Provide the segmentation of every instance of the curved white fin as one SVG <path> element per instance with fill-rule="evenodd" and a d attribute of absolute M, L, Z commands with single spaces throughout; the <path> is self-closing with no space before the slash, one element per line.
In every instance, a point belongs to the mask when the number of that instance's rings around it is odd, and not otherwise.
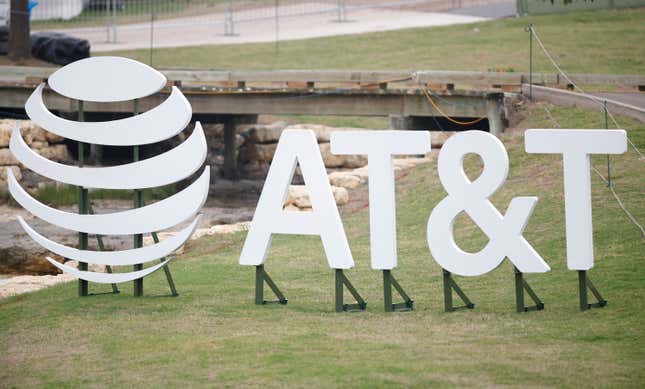
<path fill-rule="evenodd" d="M 100 102 L 110 102 L 130 100 L 147 96 L 157 92 L 166 85 L 166 78 L 162 73 L 143 63 L 127 58 L 108 56 L 100 56 L 83 59 L 69 64 L 59 69 L 49 76 L 48 83 L 53 90 L 62 95 L 73 99 Z"/>
<path fill-rule="evenodd" d="M 10 148 L 15 158 L 32 171 L 56 181 L 89 188 L 122 189 L 141 189 L 162 186 L 179 181 L 189 176 L 199 169 L 205 160 L 207 152 L 206 140 L 200 123 L 197 121 L 194 132 L 180 145 L 162 154 L 141 161 L 110 167 L 79 167 L 53 162 L 41 156 L 30 148 L 25 142 L 21 135 L 17 123 L 11 138 Z"/>
<path fill-rule="evenodd" d="M 123 273 L 100 273 L 88 271 L 82 271 L 60 263 L 49 257 L 46 257 L 47 260 L 62 271 L 73 275 L 81 279 L 92 282 L 104 284 L 121 283 L 135 280 L 136 279 L 142 278 L 154 272 L 168 263 L 171 259 L 168 259 L 161 263 L 139 271 Z"/>
<path fill-rule="evenodd" d="M 125 211 L 99 215 L 79 214 L 66 212 L 52 208 L 38 201 L 28 194 L 18 183 L 11 169 L 7 169 L 7 178 L 9 191 L 15 200 L 32 214 L 50 223 L 69 230 L 105 235 L 130 235 L 163 230 L 183 222 L 194 216 L 199 211 L 206 200 L 209 188 L 210 168 L 207 166 L 199 178 L 188 187 L 172 196 L 146 206 Z"/>
<path fill-rule="evenodd" d="M 63 245 L 48 239 L 34 230 L 22 217 L 18 216 L 18 220 L 25 232 L 36 242 L 46 249 L 60 256 L 81 262 L 103 265 L 116 266 L 131 265 L 149 262 L 169 255 L 183 245 L 192 235 L 201 217 L 199 214 L 190 225 L 178 232 L 173 236 L 159 243 L 139 248 L 117 251 L 103 251 L 81 250 Z"/>
<path fill-rule="evenodd" d="M 78 141 L 95 144 L 115 146 L 128 146 L 155 143 L 170 138 L 183 130 L 189 122 L 192 115 L 192 109 L 188 101 L 178 88 L 173 86 L 170 96 L 163 102 L 157 106 L 139 115 L 117 120 L 97 122 L 83 122 L 67 120 L 52 114 L 45 105 L 42 98 L 44 84 L 40 84 L 31 95 L 25 105 L 25 110 L 30 119 L 40 126 L 49 131 L 60 136 Z"/>

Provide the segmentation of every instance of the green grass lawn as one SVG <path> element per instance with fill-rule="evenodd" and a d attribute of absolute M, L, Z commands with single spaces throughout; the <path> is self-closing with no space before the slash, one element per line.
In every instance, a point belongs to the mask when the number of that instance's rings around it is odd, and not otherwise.
<path fill-rule="evenodd" d="M 254 306 L 254 269 L 236 264 L 245 234 L 209 237 L 192 244 L 185 254 L 173 260 L 171 268 L 181 296 L 171 299 L 161 271 L 145 279 L 145 298 L 133 299 L 131 284 L 121 285 L 122 294 L 77 298 L 75 282 L 0 301 L 0 380 L 2 386 L 93 387 L 225 386 L 299 387 L 468 386 L 548 386 L 581 387 L 599 386 L 640 387 L 645 383 L 645 269 L 643 265 L 643 236 L 628 220 L 598 176 L 592 175 L 596 267 L 589 274 L 610 304 L 605 308 L 579 312 L 576 273 L 566 268 L 562 185 L 561 157 L 553 155 L 531 155 L 524 153 L 521 132 L 502 136 L 510 154 L 511 170 L 507 183 L 491 200 L 503 212 L 513 196 L 538 195 L 540 200 L 524 234 L 552 267 L 551 273 L 526 276 L 546 305 L 546 311 L 515 314 L 513 272 L 508 262 L 486 276 L 457 280 L 476 305 L 475 310 L 443 313 L 441 269 L 431 258 L 424 238 L 427 218 L 434 205 L 444 197 L 434 163 L 419 166 L 397 182 L 398 202 L 399 267 L 394 274 L 416 302 L 413 313 L 383 313 L 381 274 L 369 268 L 368 212 L 364 210 L 342 216 L 357 266 L 346 273 L 367 300 L 368 311 L 357 313 L 333 312 L 333 279 L 318 238 L 297 236 L 277 236 L 273 241 L 266 268 L 288 297 L 289 305 Z M 645 220 L 643 193 L 644 164 L 631 148 L 625 155 L 612 157 L 612 178 L 617 192 L 640 221 Z M 575 128 L 602 128 L 603 116 L 595 112 L 550 107 L 560 125 Z M 483 234 L 464 217 L 456 223 L 457 239 L 464 249 L 476 250 L 486 242 Z M 553 127 L 541 104 L 529 107 L 519 128 Z M 645 148 L 645 124 L 618 117 L 640 149 Z M 604 172 L 605 156 L 594 156 L 591 163 Z M 475 159 L 466 160 L 470 174 L 478 168 Z M 109 287 L 91 286 L 93 292 L 109 291 Z"/>
<path fill-rule="evenodd" d="M 589 274 L 610 304 L 605 308 L 579 312 L 576 273 L 566 269 L 561 156 L 524 154 L 522 132 L 510 132 L 501 137 L 510 153 L 511 169 L 507 183 L 491 200 L 503 213 L 514 196 L 538 195 L 540 199 L 524 234 L 551 266 L 551 273 L 526 276 L 546 305 L 546 311 L 515 314 L 513 272 L 509 262 L 483 277 L 457 279 L 476 306 L 475 310 L 443 313 L 441 270 L 429 253 L 425 239 L 427 216 L 445 194 L 438 180 L 435 162 L 419 166 L 397 181 L 399 265 L 394 274 L 415 301 L 415 312 L 383 313 L 382 274 L 369 268 L 368 211 L 344 212 L 343 220 L 357 267 L 346 274 L 369 303 L 366 313 L 334 313 L 333 279 L 318 237 L 275 236 L 266 268 L 286 294 L 289 305 L 254 306 L 254 269 L 237 265 L 245 233 L 211 237 L 195 242 L 170 264 L 181 296 L 170 299 L 162 271 L 145 279 L 145 298 L 134 299 L 131 284 L 121 285 L 122 294 L 77 298 L 75 282 L 0 301 L 0 386 L 78 387 L 243 386 L 281 387 L 488 386 L 641 387 L 645 382 L 645 271 L 643 264 L 643 235 L 628 220 L 602 181 L 592 173 L 592 185 L 596 266 Z M 155 66 L 268 69 L 274 68 L 526 70 L 528 36 L 522 29 L 531 20 L 565 69 L 572 72 L 643 73 L 644 58 L 645 10 L 593 12 L 503 20 L 464 26 L 434 28 L 280 43 L 277 55 L 272 44 L 155 50 Z M 645 221 L 643 182 L 645 164 L 631 148 L 625 155 L 612 156 L 612 180 L 618 193 L 639 221 Z M 603 128 L 603 116 L 598 112 L 548 106 L 560 125 L 570 128 Z M 485 236 L 463 215 L 455 225 L 457 240 L 465 250 L 477 250 L 485 245 Z M 554 127 L 541 104 L 527 106 L 518 129 Z M 617 117 L 639 148 L 645 150 L 645 124 Z M 605 174 L 605 156 L 594 156 L 591 162 Z M 119 53 L 147 61 L 146 51 Z M 468 172 L 476 173 L 477 160 L 468 158 Z M 108 292 L 109 286 L 91 286 L 92 292 Z M 348 119 L 343 125 L 366 125 L 356 119 Z M 538 70 L 553 71 L 542 58 Z"/>
<path fill-rule="evenodd" d="M 399 31 L 280 42 L 278 46 L 272 43 L 155 49 L 153 62 L 155 67 L 173 67 L 227 69 L 337 69 L 402 70 L 436 69 L 441 70 L 473 70 L 528 71 L 528 33 L 523 29 L 532 22 L 544 43 L 565 70 L 574 73 L 608 73 L 641 74 L 645 66 L 645 46 L 642 41 L 645 34 L 645 9 L 636 9 L 571 13 L 559 15 L 530 16 L 455 26 L 410 29 Z M 556 72 L 535 43 L 535 71 Z M 112 52 L 108 54 L 132 57 L 145 63 L 149 62 L 149 50 L 143 50 Z"/>

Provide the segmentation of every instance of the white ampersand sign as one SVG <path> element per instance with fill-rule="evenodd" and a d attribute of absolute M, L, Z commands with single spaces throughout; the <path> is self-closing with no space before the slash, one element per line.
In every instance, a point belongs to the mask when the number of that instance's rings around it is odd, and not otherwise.
<path fill-rule="evenodd" d="M 433 210 L 427 223 L 427 239 L 430 250 L 434 258 L 444 269 L 456 274 L 466 276 L 478 276 L 491 271 L 500 265 L 506 256 L 522 273 L 533 273 L 546 272 L 551 269 L 548 265 L 522 235 L 529 218 L 537 202 L 537 197 L 516 197 L 512 199 L 505 215 L 501 214 L 487 198 L 503 186 L 508 174 L 509 166 L 508 155 L 501 141 L 491 134 L 480 131 L 466 131 L 450 137 L 443 146 L 438 159 L 438 172 L 440 180 L 448 195 Z M 454 239 L 453 230 L 454 220 L 463 210 L 487 236 L 489 240 L 486 246 L 478 252 L 474 253 L 465 252 L 459 248 Z M 471 152 L 480 156 L 483 162 L 482 174 L 472 182 L 464 172 L 463 165 L 464 157 Z"/>

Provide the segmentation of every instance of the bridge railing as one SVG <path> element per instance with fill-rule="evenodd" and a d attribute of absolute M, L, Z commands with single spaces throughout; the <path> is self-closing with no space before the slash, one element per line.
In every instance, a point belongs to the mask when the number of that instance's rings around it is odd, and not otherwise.
<path fill-rule="evenodd" d="M 389 86 L 413 87 L 418 84 L 429 86 L 433 89 L 444 89 L 493 88 L 520 91 L 520 85 L 528 83 L 528 74 L 520 72 L 437 71 L 359 71 L 337 70 L 279 70 L 265 71 L 161 69 L 169 81 L 178 84 L 195 85 L 210 84 L 222 87 L 238 88 L 258 84 L 298 89 L 313 88 L 336 85 L 385 89 Z M 569 79 L 577 84 L 609 86 L 641 90 L 645 90 L 645 75 L 581 74 L 570 74 Z M 30 84 L 39 83 L 58 68 L 46 67 L 0 66 L 0 83 Z M 564 88 L 569 87 L 569 81 L 555 73 L 533 73 L 532 79 L 534 84 L 554 86 Z"/>

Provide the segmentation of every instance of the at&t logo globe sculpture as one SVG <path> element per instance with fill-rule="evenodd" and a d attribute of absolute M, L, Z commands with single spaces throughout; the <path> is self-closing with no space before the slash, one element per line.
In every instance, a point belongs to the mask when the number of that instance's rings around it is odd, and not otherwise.
<path fill-rule="evenodd" d="M 201 218 L 198 214 L 208 195 L 210 171 L 208 165 L 196 181 L 178 193 L 152 204 L 125 211 L 103 214 L 81 214 L 65 212 L 41 203 L 24 190 L 15 178 L 11 170 L 7 170 L 9 192 L 19 204 L 35 216 L 51 224 L 80 233 L 103 235 L 132 235 L 149 233 L 171 228 L 187 221 L 191 222 L 170 238 L 158 243 L 133 249 L 111 252 L 72 248 L 51 240 L 34 230 L 21 216 L 18 221 L 29 236 L 46 249 L 63 257 L 85 263 L 112 266 L 138 265 L 165 258 L 159 263 L 141 270 L 117 273 L 103 273 L 80 270 L 47 258 L 54 266 L 83 280 L 92 282 L 113 284 L 141 279 L 168 264 L 167 256 L 180 247 L 190 238 Z M 198 121 L 193 132 L 182 144 L 173 149 L 145 160 L 110 167 L 80 167 L 61 164 L 45 159 L 27 146 L 17 124 L 10 142 L 10 148 L 15 157 L 28 169 L 56 181 L 85 188 L 137 190 L 168 185 L 189 177 L 203 166 L 207 151 L 206 139 Z M 164 102 L 142 114 L 118 120 L 98 122 L 70 121 L 57 116 L 49 111 L 43 101 L 44 83 L 37 87 L 27 101 L 25 108 L 29 118 L 49 132 L 80 142 L 112 146 L 134 146 L 156 143 L 175 136 L 185 128 L 192 116 L 191 106 L 178 88 L 173 86 L 171 94 Z M 70 64 L 53 73 L 48 81 L 49 87 L 59 94 L 79 101 L 114 102 L 138 99 L 156 93 L 166 85 L 166 79 L 161 73 L 142 63 L 120 57 L 93 57 Z"/>

